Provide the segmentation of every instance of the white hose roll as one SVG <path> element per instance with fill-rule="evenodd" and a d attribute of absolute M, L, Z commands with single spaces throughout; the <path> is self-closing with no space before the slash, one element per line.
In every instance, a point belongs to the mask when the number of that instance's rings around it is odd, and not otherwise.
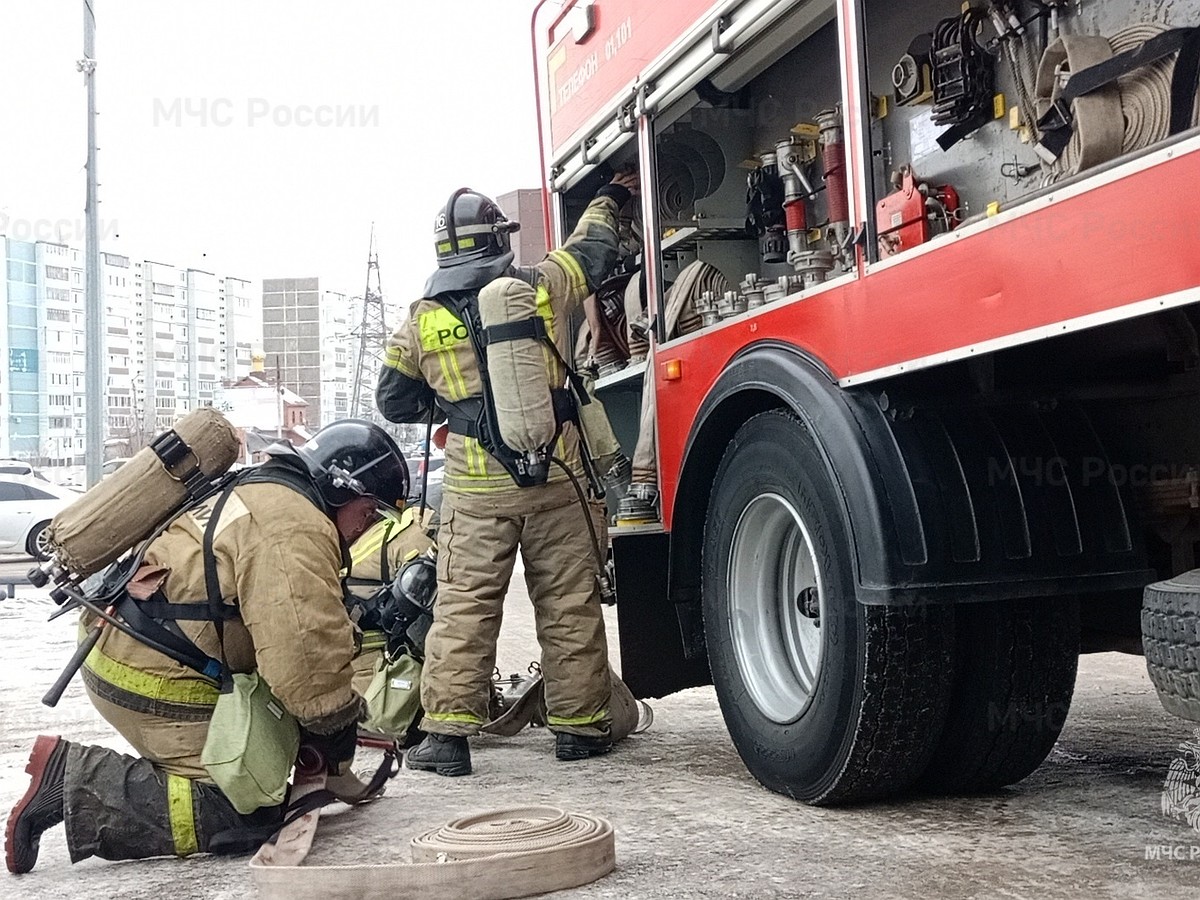
<path fill-rule="evenodd" d="M 541 341 L 531 338 L 489 342 L 486 349 L 488 369 L 497 416 L 497 425 L 503 442 L 518 452 L 534 452 L 552 443 L 557 429 L 545 356 L 546 350 Z M 524 281 L 513 278 L 498 278 L 480 290 L 478 303 L 482 323 L 485 328 L 531 319 L 538 316 L 536 289 Z"/>
<path fill-rule="evenodd" d="M 182 504 L 189 494 L 181 479 L 194 464 L 211 480 L 225 473 L 237 459 L 241 444 L 237 432 L 221 414 L 210 407 L 201 407 L 182 417 L 172 429 L 191 450 L 170 472 L 151 448 L 142 449 L 112 475 L 107 477 L 54 517 L 47 531 L 49 541 L 59 561 L 74 575 L 85 577 L 100 570 L 147 537 Z"/>

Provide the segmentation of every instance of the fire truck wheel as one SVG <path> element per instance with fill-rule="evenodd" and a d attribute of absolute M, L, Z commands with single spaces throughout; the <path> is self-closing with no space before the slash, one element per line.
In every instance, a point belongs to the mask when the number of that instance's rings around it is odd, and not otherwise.
<path fill-rule="evenodd" d="M 1200 722 L 1200 570 L 1192 570 L 1168 580 L 1150 585 L 1145 589 L 1141 616 L 1143 644 L 1148 671 L 1164 710 L 1189 721 Z"/>
<path fill-rule="evenodd" d="M 957 648 L 950 710 L 937 750 L 921 780 L 922 786 L 939 793 L 970 793 L 990 791 L 1020 781 L 1039 766 L 1052 749 L 1065 723 L 1073 693 L 1079 652 L 1079 606 L 1075 596 L 1035 598 L 998 603 L 965 604 L 956 609 Z"/>
<path fill-rule="evenodd" d="M 935 607 L 898 608 L 868 607 L 856 602 L 853 587 L 853 551 L 839 491 L 808 429 L 789 411 L 768 411 L 746 421 L 729 444 L 716 474 L 704 538 L 703 608 L 710 665 L 721 709 L 735 746 L 751 773 L 768 788 L 810 803 L 828 805 L 880 798 L 903 790 L 924 770 L 941 730 L 949 701 L 954 609 Z"/>

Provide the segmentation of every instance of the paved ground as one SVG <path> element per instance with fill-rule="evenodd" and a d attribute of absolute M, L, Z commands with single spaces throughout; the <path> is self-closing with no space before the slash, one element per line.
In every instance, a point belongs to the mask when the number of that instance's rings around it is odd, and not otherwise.
<path fill-rule="evenodd" d="M 476 776 L 452 780 L 404 771 L 392 782 L 385 799 L 360 810 L 324 819 L 310 863 L 406 861 L 409 837 L 461 815 L 505 805 L 546 803 L 607 816 L 618 829 L 618 871 L 599 883 L 561 896 L 582 898 L 871 897 L 975 898 L 1196 897 L 1200 892 L 1200 833 L 1161 816 L 1160 796 L 1167 767 L 1193 729 L 1160 711 L 1140 658 L 1103 655 L 1083 659 L 1073 710 L 1059 744 L 1042 768 L 1022 784 L 993 796 L 965 799 L 918 798 L 852 810 L 814 810 L 765 791 L 745 772 L 725 732 L 711 689 L 696 689 L 655 702 L 656 720 L 650 732 L 630 739 L 606 759 L 580 764 L 556 764 L 548 734 L 530 729 L 515 739 L 481 739 L 474 745 Z M 38 702 L 70 652 L 71 623 L 43 624 L 51 605 L 28 587 L 0 605 L 0 807 L 7 809 L 24 790 L 24 766 L 29 745 L 39 732 L 60 732 L 82 740 L 120 746 L 74 684 L 56 710 Z M 254 897 L 244 860 L 202 858 L 117 864 L 93 860 L 69 867 L 60 828 L 47 834 L 37 870 L 21 879 L 0 875 L 0 896 L 13 900 L 112 897 L 140 900 Z M 523 590 L 512 591 L 501 651 L 504 672 L 522 670 L 533 654 L 532 626 Z"/>

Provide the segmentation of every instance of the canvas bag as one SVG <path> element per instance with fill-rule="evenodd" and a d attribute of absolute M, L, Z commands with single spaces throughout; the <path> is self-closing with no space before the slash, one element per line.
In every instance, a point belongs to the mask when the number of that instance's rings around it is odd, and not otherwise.
<path fill-rule="evenodd" d="M 210 776 L 239 814 L 247 815 L 260 808 L 280 805 L 285 799 L 289 776 L 299 750 L 299 726 L 294 717 L 274 698 L 267 683 L 256 673 L 232 675 L 232 690 L 221 692 L 216 704 L 200 760 Z"/>
<path fill-rule="evenodd" d="M 389 660 L 386 654 L 381 652 L 374 676 L 364 695 L 368 710 L 368 717 L 362 724 L 363 729 L 400 740 L 406 735 L 420 708 L 420 681 L 422 665 L 407 654 L 402 654 L 394 660 Z"/>

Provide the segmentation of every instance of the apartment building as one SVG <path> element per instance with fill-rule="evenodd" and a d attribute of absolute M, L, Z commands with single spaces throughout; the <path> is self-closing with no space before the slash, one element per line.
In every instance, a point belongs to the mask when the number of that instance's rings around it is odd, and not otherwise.
<path fill-rule="evenodd" d="M 249 282 L 204 271 L 110 253 L 101 253 L 101 280 L 105 317 L 105 367 L 106 451 L 111 456 L 130 455 L 188 410 L 215 403 L 222 381 L 249 374 L 253 341 L 262 339 L 257 295 Z M 84 298 L 83 250 L 61 243 L 20 241 L 0 235 L 5 271 L 0 286 L 4 312 L 0 322 L 0 353 L 8 365 L 0 374 L 0 455 L 26 459 L 44 465 L 82 465 L 85 439 Z"/>
<path fill-rule="evenodd" d="M 528 266 L 537 264 L 546 256 L 548 249 L 543 208 L 543 195 L 541 189 L 519 189 L 497 197 L 496 202 L 509 218 L 519 221 L 521 229 L 510 237 L 514 256 L 514 264 L 518 266 Z"/>
<path fill-rule="evenodd" d="M 220 348 L 222 377 L 230 382 L 237 381 L 253 370 L 253 358 L 255 353 L 261 351 L 263 342 L 262 296 L 256 285 L 244 279 L 226 277 L 219 279 L 219 291 L 224 314 L 221 320 Z"/>
<path fill-rule="evenodd" d="M 317 277 L 264 279 L 262 292 L 263 344 L 267 372 L 272 375 L 277 369 L 280 382 L 308 402 L 308 422 L 314 429 L 348 415 L 351 368 L 351 305 L 345 294 L 323 289 Z"/>

